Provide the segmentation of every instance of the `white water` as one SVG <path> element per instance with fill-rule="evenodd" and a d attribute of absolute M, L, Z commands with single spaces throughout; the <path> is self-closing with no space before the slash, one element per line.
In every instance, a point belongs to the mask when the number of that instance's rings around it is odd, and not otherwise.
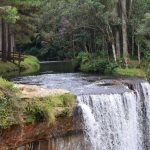
<path fill-rule="evenodd" d="M 145 101 L 146 111 L 146 116 L 148 120 L 147 120 L 150 124 L 150 84 L 146 82 L 147 83 L 141 83 L 142 88 L 145 100 L 144 103 Z"/>
<path fill-rule="evenodd" d="M 144 96 L 144 102 L 145 108 L 145 112 L 146 116 L 145 114 L 145 119 L 146 123 L 144 124 L 146 124 L 145 131 L 146 133 L 145 138 L 148 146 L 148 150 L 150 150 L 150 84 L 146 82 L 147 83 L 141 83 L 142 88 Z"/>
<path fill-rule="evenodd" d="M 134 92 L 126 92 L 123 94 L 114 94 L 86 95 L 78 96 L 78 104 L 81 108 L 83 113 L 83 118 L 85 126 L 85 133 L 86 139 L 91 145 L 90 149 L 93 150 L 149 150 L 150 148 L 147 148 L 144 142 L 145 138 L 149 138 L 150 120 L 150 83 L 141 83 L 143 94 L 143 98 L 141 98 L 140 93 L 135 94 Z M 146 112 L 146 116 L 144 116 L 142 105 L 144 103 L 144 109 Z M 143 124 L 143 119 L 146 120 L 147 124 Z M 145 136 L 146 132 L 149 132 L 147 137 Z M 147 130 L 144 126 L 146 126 Z"/>

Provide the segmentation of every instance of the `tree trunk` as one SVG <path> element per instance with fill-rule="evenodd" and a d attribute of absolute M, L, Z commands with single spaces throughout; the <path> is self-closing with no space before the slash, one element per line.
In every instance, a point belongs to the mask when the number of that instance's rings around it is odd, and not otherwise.
<path fill-rule="evenodd" d="M 141 62 L 141 56 L 140 49 L 140 45 L 138 41 L 137 45 L 138 49 L 138 57 L 139 65 Z"/>
<path fill-rule="evenodd" d="M 9 35 L 8 30 L 8 23 L 5 23 L 6 34 L 5 32 L 6 36 L 6 60 L 7 62 L 8 52 L 9 43 L 8 36 L 9 38 L 8 33 Z"/>
<path fill-rule="evenodd" d="M 111 28 L 109 24 L 108 27 L 109 31 L 109 35 L 110 37 L 109 38 L 111 41 L 112 50 L 113 54 L 114 60 L 117 61 L 116 52 L 114 38 L 113 33 Z"/>
<path fill-rule="evenodd" d="M 128 17 L 130 17 L 132 12 L 132 10 L 133 0 L 129 0 L 129 2 L 128 13 Z"/>
<path fill-rule="evenodd" d="M 0 59 L 2 56 L 2 19 L 0 17 Z"/>
<path fill-rule="evenodd" d="M 94 32 L 94 51 L 96 52 L 97 51 L 96 46 L 96 38 L 95 29 Z"/>
<path fill-rule="evenodd" d="M 8 42 L 8 38 L 7 33 L 8 35 L 7 29 L 7 25 L 3 19 L 2 20 L 2 40 L 3 38 L 2 43 L 2 61 L 7 61 L 7 56 Z"/>
<path fill-rule="evenodd" d="M 115 46 L 114 42 L 112 42 L 112 48 L 114 60 L 117 61 L 116 53 Z"/>
<path fill-rule="evenodd" d="M 15 34 L 13 32 L 12 37 L 12 58 L 14 63 L 15 61 L 14 56 L 16 47 L 14 46 L 16 46 L 15 43 Z"/>
<path fill-rule="evenodd" d="M 127 58 L 128 56 L 128 50 L 127 35 L 127 17 L 126 4 L 126 0 L 120 0 L 121 8 L 122 22 L 122 31 L 123 45 L 123 58 Z"/>
<path fill-rule="evenodd" d="M 74 39 L 74 35 L 72 35 L 72 43 L 73 55 L 75 59 L 75 46 Z"/>
<path fill-rule="evenodd" d="M 132 33 L 132 56 L 134 56 L 134 42 L 135 44 L 134 39 L 134 33 Z"/>
<path fill-rule="evenodd" d="M 12 38 L 11 34 L 12 36 L 11 31 L 11 27 L 12 26 L 8 25 L 8 51 L 7 58 L 10 62 L 11 58 L 11 54 L 12 44 Z"/>
<path fill-rule="evenodd" d="M 120 37 L 118 29 L 116 32 L 116 47 L 117 59 L 120 59 Z"/>
<path fill-rule="evenodd" d="M 14 56 L 16 51 L 16 35 L 17 34 L 13 33 L 13 61 L 14 63 L 15 59 L 14 57 L 16 56 Z"/>

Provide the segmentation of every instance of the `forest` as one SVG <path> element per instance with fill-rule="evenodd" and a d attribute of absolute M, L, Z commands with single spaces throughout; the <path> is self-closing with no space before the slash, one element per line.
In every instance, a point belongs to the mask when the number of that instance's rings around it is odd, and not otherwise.
<path fill-rule="evenodd" d="M 24 54 L 36 56 L 40 61 L 47 60 L 49 61 L 54 60 L 74 60 L 79 69 L 84 72 L 89 72 L 112 73 L 115 68 L 119 72 L 123 72 L 122 68 L 131 68 L 132 72 L 140 72 L 140 69 L 146 70 L 146 74 L 150 74 L 150 67 L 149 63 L 150 55 L 150 0 L 6 0 L 1 0 L 0 7 L 0 14 L 1 18 L 0 23 L 0 49 L 2 61 L 11 61 L 13 56 L 14 59 L 17 52 Z M 129 70 L 124 70 L 128 72 Z"/>

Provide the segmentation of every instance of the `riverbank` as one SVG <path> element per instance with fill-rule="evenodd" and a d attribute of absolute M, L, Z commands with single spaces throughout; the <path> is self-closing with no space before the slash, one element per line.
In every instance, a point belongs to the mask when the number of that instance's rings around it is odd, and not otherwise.
<path fill-rule="evenodd" d="M 150 65 L 149 60 L 142 60 L 140 65 L 138 60 L 129 59 L 128 62 L 127 66 L 125 66 L 124 61 L 125 60 L 121 59 L 116 62 L 114 60 L 110 60 L 106 58 L 101 54 L 94 53 L 80 52 L 76 59 L 77 64 L 78 68 L 81 72 L 88 73 L 98 73 L 102 75 L 108 75 L 121 76 L 138 77 L 143 77 L 148 79 L 149 81 L 150 77 Z"/>
<path fill-rule="evenodd" d="M 39 62 L 37 58 L 33 56 L 25 56 L 24 60 L 22 62 L 21 60 L 20 69 L 21 72 L 20 73 L 21 75 L 32 74 L 38 72 L 40 68 L 40 66 Z M 9 62 L 0 62 L 0 76 L 6 77 L 18 75 L 19 73 L 19 68 L 18 63 L 16 60 L 15 63 Z"/>

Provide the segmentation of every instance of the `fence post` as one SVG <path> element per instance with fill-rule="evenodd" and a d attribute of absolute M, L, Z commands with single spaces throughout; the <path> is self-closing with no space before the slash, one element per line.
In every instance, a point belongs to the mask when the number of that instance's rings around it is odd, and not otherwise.
<path fill-rule="evenodd" d="M 18 62 L 19 72 L 19 76 L 21 72 L 21 51 L 19 49 L 19 52 Z"/>

